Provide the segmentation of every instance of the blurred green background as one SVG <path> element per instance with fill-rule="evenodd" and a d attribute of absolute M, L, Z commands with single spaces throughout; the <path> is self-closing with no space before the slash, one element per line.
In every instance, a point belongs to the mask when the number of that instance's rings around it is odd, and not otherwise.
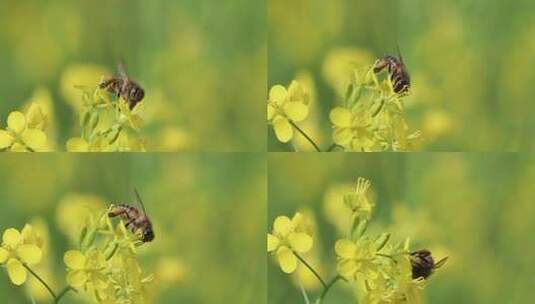
<path fill-rule="evenodd" d="M 145 88 L 145 130 L 149 151 L 175 150 L 230 151 L 264 151 L 266 146 L 264 121 L 266 109 L 259 104 L 265 94 L 266 46 L 265 3 L 261 1 L 234 0 L 222 1 L 199 0 L 195 1 L 136 0 L 86 1 L 52 0 L 48 1 L 30 0 L 23 1 L 3 0 L 0 15 L 0 125 L 4 129 L 8 113 L 21 108 L 29 99 L 51 101 L 56 128 L 49 131 L 64 151 L 66 139 L 79 133 L 75 106 L 82 94 L 72 87 L 76 84 L 96 86 L 102 77 L 115 72 L 118 61 L 123 57 L 129 75 Z"/>
<path fill-rule="evenodd" d="M 271 231 L 273 220 L 280 215 L 292 216 L 297 210 L 305 213 L 315 227 L 313 251 L 303 255 L 320 271 L 326 280 L 332 279 L 335 269 L 334 242 L 345 235 L 337 229 L 348 221 L 340 213 L 346 211 L 341 195 L 345 186 L 355 187 L 357 176 L 371 179 L 376 205 L 369 230 L 372 235 L 385 231 L 391 232 L 394 238 L 410 237 L 412 249 L 429 248 L 437 259 L 447 255 L 449 259 L 446 265 L 430 278 L 425 291 L 426 303 L 530 303 L 532 299 L 534 265 L 532 259 L 535 249 L 532 234 L 535 229 L 535 212 L 533 182 L 535 178 L 535 160 L 533 156 L 506 153 L 472 154 L 417 153 L 400 155 L 388 154 L 321 154 L 270 154 L 268 178 L 268 230 Z M 294 278 L 284 274 L 270 257 L 268 263 L 268 303 L 305 303 Z M 338 283 L 325 299 L 325 304 L 356 303 L 346 283 Z M 303 268 L 302 284 L 309 288 L 310 295 L 319 295 L 319 283 Z"/>
<path fill-rule="evenodd" d="M 46 154 L 12 154 L 0 156 L 0 168 L 3 178 L 0 187 L 0 200 L 2 207 L 0 214 L 1 231 L 11 227 L 21 230 L 25 223 L 31 223 L 49 239 L 49 246 L 36 270 L 48 280 L 57 291 L 65 286 L 65 266 L 62 261 L 64 252 L 75 247 L 69 241 L 69 232 L 64 228 L 74 226 L 70 232 L 76 231 L 76 226 L 82 224 L 79 204 L 94 205 L 105 208 L 112 202 L 135 203 L 133 188 L 137 187 L 152 221 L 156 237 L 154 241 L 138 248 L 144 274 L 155 273 L 157 296 L 155 303 L 266 303 L 266 265 L 258 262 L 265 252 L 264 232 L 266 208 L 266 171 L 264 158 L 259 154 L 190 155 L 156 154 Z M 0 270 L 0 293 L 4 303 L 29 303 L 28 286 L 39 303 L 50 303 L 50 295 L 34 280 L 18 288 L 9 281 L 6 271 L 2 266 Z M 67 303 L 80 303 L 72 293 L 63 301 Z"/>
<path fill-rule="evenodd" d="M 421 150 L 430 151 L 530 151 L 535 149 L 533 137 L 535 120 L 531 114 L 535 109 L 533 101 L 535 76 L 535 40 L 534 1 L 528 0 L 513 1 L 493 0 L 477 1 L 471 0 L 435 1 L 413 0 L 392 1 L 336 0 L 329 1 L 317 0 L 269 0 L 268 5 L 268 22 L 269 26 L 268 81 L 269 87 L 278 84 L 288 85 L 292 79 L 297 78 L 307 85 L 315 98 L 310 117 L 300 125 L 325 148 L 332 143 L 328 114 L 331 108 L 342 104 L 342 99 L 334 87 L 342 85 L 336 74 L 348 69 L 353 63 L 372 64 L 375 59 L 386 54 L 395 55 L 397 40 L 412 80 L 412 95 L 404 99 L 409 126 L 422 131 L 426 141 Z M 291 151 L 290 147 L 278 143 L 271 128 L 269 128 L 269 151 Z M 303 144 L 300 149 L 311 149 L 310 145 Z"/>

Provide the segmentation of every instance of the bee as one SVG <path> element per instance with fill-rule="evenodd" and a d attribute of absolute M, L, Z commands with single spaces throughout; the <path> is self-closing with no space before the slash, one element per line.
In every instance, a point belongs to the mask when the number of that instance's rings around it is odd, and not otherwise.
<path fill-rule="evenodd" d="M 134 81 L 129 78 L 122 63 L 118 63 L 118 75 L 104 78 L 99 85 L 99 89 L 104 89 L 108 91 L 117 95 L 117 97 L 122 97 L 128 104 L 130 109 L 133 109 L 137 103 L 138 103 L 143 99 L 145 94 L 143 89 L 138 83 Z"/>
<path fill-rule="evenodd" d="M 143 211 L 142 213 L 138 208 L 127 204 L 121 204 L 113 205 L 108 213 L 108 217 L 114 217 L 119 216 L 126 222 L 125 227 L 130 230 L 134 233 L 141 232 L 141 240 L 143 243 L 152 241 L 155 237 L 151 222 L 147 216 L 145 208 L 143 203 L 136 189 L 134 189 L 135 194 L 138 202 L 141 206 Z"/>
<path fill-rule="evenodd" d="M 410 77 L 398 47 L 397 46 L 398 58 L 390 55 L 387 55 L 377 60 L 374 67 L 374 73 L 378 73 L 387 68 L 394 88 L 394 92 L 398 93 L 405 93 L 409 90 L 410 86 Z"/>
<path fill-rule="evenodd" d="M 415 279 L 422 277 L 424 279 L 428 278 L 432 274 L 434 270 L 439 268 L 443 266 L 448 258 L 449 257 L 445 257 L 436 263 L 435 263 L 430 251 L 426 249 L 423 249 L 410 253 L 410 260 L 412 268 L 412 278 Z"/>

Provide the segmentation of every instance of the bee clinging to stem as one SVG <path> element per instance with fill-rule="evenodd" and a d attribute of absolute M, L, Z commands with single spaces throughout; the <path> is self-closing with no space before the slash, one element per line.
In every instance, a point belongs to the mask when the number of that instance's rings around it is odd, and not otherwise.
<path fill-rule="evenodd" d="M 428 278 L 432 274 L 434 270 L 439 268 L 443 266 L 449 257 L 445 257 L 435 263 L 430 251 L 426 249 L 423 249 L 410 253 L 410 260 L 412 268 L 412 278 L 415 279 L 422 277 L 424 279 Z"/>
<path fill-rule="evenodd" d="M 140 197 L 136 189 L 134 189 L 137 201 L 141 205 L 143 212 L 142 212 L 137 208 L 133 206 L 126 204 L 122 204 L 112 205 L 108 213 L 108 217 L 114 217 L 119 216 L 126 222 L 125 227 L 130 230 L 134 233 L 141 232 L 141 241 L 145 243 L 153 240 L 155 236 L 153 231 L 151 222 L 147 216 L 145 208 L 143 202 Z"/>
<path fill-rule="evenodd" d="M 118 75 L 104 78 L 99 85 L 99 88 L 107 90 L 107 91 L 117 95 L 117 97 L 122 97 L 128 104 L 130 109 L 133 109 L 137 103 L 138 103 L 143 99 L 145 94 L 143 88 L 136 82 L 129 78 L 125 70 L 124 66 L 121 61 L 118 65 Z"/>
<path fill-rule="evenodd" d="M 394 88 L 394 92 L 399 93 L 406 93 L 410 88 L 410 77 L 398 47 L 397 46 L 398 58 L 390 55 L 387 55 L 377 60 L 374 67 L 374 73 L 378 73 L 387 68 Z"/>

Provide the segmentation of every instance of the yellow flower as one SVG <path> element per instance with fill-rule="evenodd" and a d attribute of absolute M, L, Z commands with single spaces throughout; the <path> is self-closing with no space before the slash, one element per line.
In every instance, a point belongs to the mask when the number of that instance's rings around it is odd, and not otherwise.
<path fill-rule="evenodd" d="M 357 180 L 357 184 L 355 189 L 351 192 L 344 195 L 344 204 L 357 216 L 365 218 L 370 219 L 374 204 L 368 197 L 368 192 L 371 185 L 370 181 L 364 178 L 360 177 Z"/>
<path fill-rule="evenodd" d="M 275 219 L 273 226 L 273 230 L 271 234 L 267 233 L 267 248 L 268 252 L 273 252 L 276 256 L 282 270 L 286 273 L 290 273 L 294 272 L 297 266 L 297 259 L 294 253 L 306 253 L 312 248 L 313 240 L 311 236 L 299 229 L 302 224 L 303 219 L 301 213 L 296 213 L 292 219 L 285 216 L 280 216 Z"/>
<path fill-rule="evenodd" d="M 27 273 L 24 265 L 30 266 L 38 264 L 41 260 L 42 257 L 41 242 L 38 236 L 33 231 L 32 227 L 26 224 L 21 233 L 17 229 L 11 228 L 5 230 L 3 234 L 2 247 L 0 247 L 0 264 L 6 264 L 9 277 L 13 284 L 20 285 L 26 281 L 27 277 Z"/>
<path fill-rule="evenodd" d="M 41 128 L 45 125 L 46 118 L 40 111 L 39 106 L 35 104 L 29 108 L 29 113 L 26 115 L 18 111 L 11 112 L 8 116 L 6 130 L 0 129 L 0 149 L 6 149 L 14 152 L 37 151 L 46 151 L 48 146 L 47 143 L 47 136 Z"/>
<path fill-rule="evenodd" d="M 371 123 L 372 125 L 371 117 L 364 112 L 357 109 L 351 110 L 340 107 L 336 107 L 330 113 L 330 120 L 333 125 L 333 142 L 349 151 L 376 151 L 380 150 L 381 146 L 378 142 L 378 140 L 374 134 L 370 129 Z"/>
<path fill-rule="evenodd" d="M 107 266 L 103 253 L 97 250 L 92 250 L 85 254 L 77 250 L 69 250 L 64 255 L 64 262 L 68 268 L 67 283 L 72 287 L 76 289 L 90 288 L 97 292 L 104 290 L 108 287 L 109 281 L 106 274 Z"/>
<path fill-rule="evenodd" d="M 271 88 L 269 94 L 267 110 L 267 116 L 268 122 L 272 124 L 276 135 L 279 141 L 283 142 L 287 142 L 291 140 L 293 136 L 293 128 L 290 122 L 297 122 L 302 121 L 308 116 L 309 110 L 309 95 L 299 83 L 294 80 L 291 83 L 288 89 L 281 85 L 276 85 Z"/>
<path fill-rule="evenodd" d="M 335 252 L 337 256 L 337 270 L 340 275 L 349 280 L 356 280 L 358 274 L 362 274 L 367 278 L 374 278 L 378 275 L 377 266 L 375 262 L 376 255 L 375 254 L 375 250 L 373 242 L 362 238 L 355 242 L 347 239 L 338 240 L 335 245 Z"/>

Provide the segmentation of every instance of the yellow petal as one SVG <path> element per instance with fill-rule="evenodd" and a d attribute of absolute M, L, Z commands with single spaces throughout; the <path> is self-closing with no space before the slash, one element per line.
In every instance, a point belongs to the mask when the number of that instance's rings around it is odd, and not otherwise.
<path fill-rule="evenodd" d="M 12 145 L 14 139 L 9 132 L 8 132 L 4 130 L 0 130 L 0 149 L 4 149 Z"/>
<path fill-rule="evenodd" d="M 293 129 L 291 125 L 287 119 L 283 117 L 277 116 L 273 121 L 273 125 L 276 136 L 279 141 L 284 142 L 284 143 L 290 141 L 293 136 Z"/>
<path fill-rule="evenodd" d="M 0 248 L 0 264 L 1 264 L 5 263 L 7 259 L 8 259 L 10 255 L 9 251 L 8 251 L 5 249 L 1 247 Z"/>
<path fill-rule="evenodd" d="M 284 86 L 280 85 L 275 85 L 270 89 L 269 96 L 269 101 L 273 102 L 279 105 L 282 105 L 286 100 L 288 94 L 286 89 Z"/>
<path fill-rule="evenodd" d="M 331 122 L 335 125 L 339 127 L 345 128 L 351 126 L 352 115 L 350 111 L 348 109 L 339 107 L 332 110 L 329 115 Z"/>
<path fill-rule="evenodd" d="M 9 150 L 12 152 L 28 152 L 28 149 L 23 145 L 19 143 L 15 142 L 10 148 Z"/>
<path fill-rule="evenodd" d="M 75 288 L 80 288 L 84 285 L 87 280 L 88 277 L 86 271 L 82 270 L 76 270 L 68 272 L 67 277 L 67 283 L 71 286 Z"/>
<path fill-rule="evenodd" d="M 290 120 L 297 122 L 304 120 L 308 115 L 309 111 L 309 110 L 308 106 L 301 102 L 287 102 L 283 107 L 284 111 Z"/>
<path fill-rule="evenodd" d="M 305 96 L 306 94 L 304 89 L 302 85 L 296 81 L 294 80 L 293 80 L 290 85 L 288 89 L 288 94 L 289 96 L 291 101 L 297 101 L 302 102 L 306 104 Z"/>
<path fill-rule="evenodd" d="M 276 249 L 278 246 L 280 242 L 278 238 L 273 235 L 268 233 L 267 236 L 267 251 L 270 252 Z"/>
<path fill-rule="evenodd" d="M 21 260 L 23 262 L 31 266 L 36 264 L 40 262 L 42 257 L 42 252 L 40 248 L 33 244 L 24 244 L 26 245 L 22 245 L 17 248 L 17 254 Z"/>
<path fill-rule="evenodd" d="M 64 258 L 64 263 L 70 268 L 76 270 L 83 269 L 85 266 L 87 258 L 79 251 L 77 250 L 70 250 L 65 253 Z"/>
<path fill-rule="evenodd" d="M 273 229 L 275 233 L 284 237 L 289 234 L 290 231 L 292 226 L 291 225 L 291 221 L 288 217 L 284 216 L 278 216 L 275 220 L 274 222 Z"/>
<path fill-rule="evenodd" d="M 4 244 L 12 248 L 15 248 L 21 243 L 22 239 L 21 235 L 18 230 L 17 230 L 13 228 L 8 228 L 10 229 L 5 230 L 3 234 L 3 244 Z"/>
<path fill-rule="evenodd" d="M 273 119 L 274 116 L 276 111 L 274 107 L 270 104 L 268 104 L 267 109 L 267 119 L 268 121 L 272 119 Z"/>
<path fill-rule="evenodd" d="M 283 272 L 287 273 L 291 273 L 295 271 L 297 265 L 297 261 L 295 256 L 294 255 L 291 251 L 291 250 L 286 247 L 282 246 L 284 247 L 279 248 L 276 255 L 280 266 Z"/>
<path fill-rule="evenodd" d="M 349 240 L 345 239 L 341 239 L 343 240 L 338 240 L 335 245 L 335 251 L 338 256 L 345 258 L 352 258 L 355 256 L 357 248 L 355 244 Z"/>
<path fill-rule="evenodd" d="M 42 151 L 46 149 L 46 143 L 47 139 L 46 134 L 42 131 L 38 129 L 27 129 L 22 133 L 21 137 L 23 142 L 28 146 L 35 151 Z"/>
<path fill-rule="evenodd" d="M 71 138 L 67 141 L 66 146 L 68 152 L 87 152 L 89 148 L 89 145 L 84 139 L 76 137 L 75 138 Z"/>
<path fill-rule="evenodd" d="M 337 265 L 337 270 L 339 274 L 346 278 L 352 278 L 357 270 L 358 270 L 358 266 L 356 262 L 353 260 L 341 260 Z"/>
<path fill-rule="evenodd" d="M 313 244 L 313 240 L 311 236 L 310 236 L 305 233 L 291 233 L 288 237 L 288 239 L 289 243 L 294 250 L 299 253 L 304 253 L 310 250 Z"/>
<path fill-rule="evenodd" d="M 338 128 L 340 129 L 335 129 L 333 133 L 333 140 L 337 145 L 344 146 L 348 145 L 351 141 L 353 137 L 353 133 L 351 129 L 349 128 Z"/>
<path fill-rule="evenodd" d="M 25 129 L 26 123 L 26 119 L 23 113 L 22 113 L 18 111 L 14 111 L 9 114 L 7 122 L 8 124 L 8 128 L 14 132 L 18 134 L 23 133 L 21 132 Z"/>
<path fill-rule="evenodd" d="M 21 285 L 25 282 L 27 278 L 27 274 L 26 270 L 22 264 L 16 259 L 13 258 L 8 261 L 6 265 L 8 272 L 9 277 L 13 283 L 13 284 L 17 285 Z"/>
<path fill-rule="evenodd" d="M 41 129 L 45 126 L 46 122 L 46 117 L 38 103 L 32 102 L 27 112 L 27 123 L 29 128 L 34 128 Z"/>

